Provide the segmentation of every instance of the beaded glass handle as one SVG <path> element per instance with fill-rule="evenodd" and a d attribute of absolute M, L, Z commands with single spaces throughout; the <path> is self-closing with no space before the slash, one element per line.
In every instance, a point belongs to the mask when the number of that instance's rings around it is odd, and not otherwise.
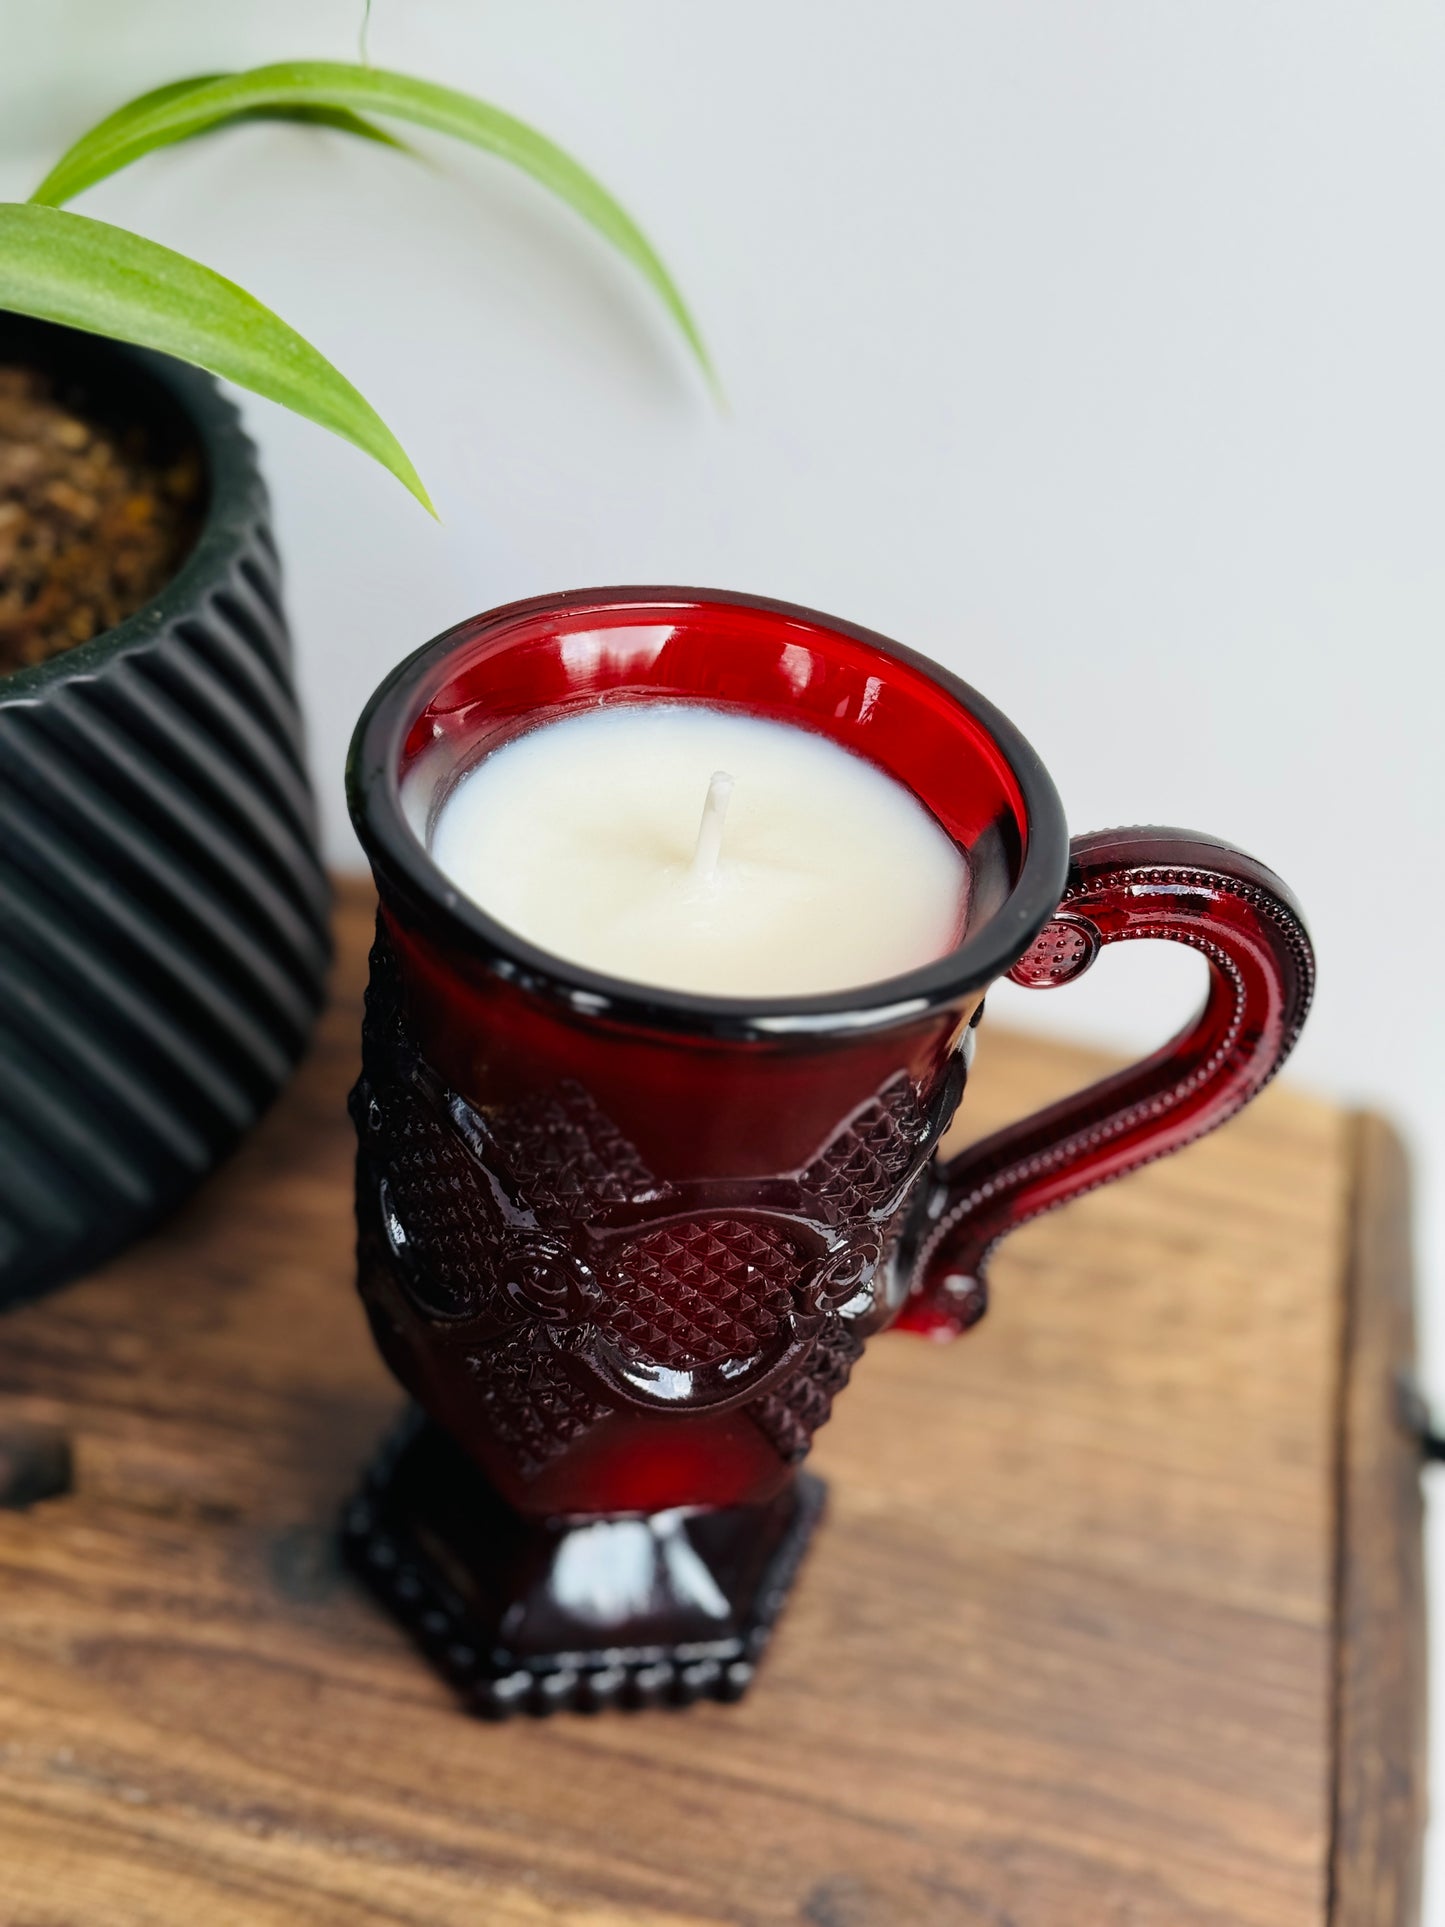
<path fill-rule="evenodd" d="M 1091 833 L 1073 840 L 1068 881 L 1057 912 L 1008 976 L 1028 988 L 1052 988 L 1078 979 L 1105 944 L 1156 937 L 1186 944 L 1204 954 L 1211 968 L 1208 995 L 1198 1017 L 1156 1053 L 937 1164 L 910 1299 L 899 1322 L 905 1327 L 949 1338 L 975 1322 L 986 1306 L 985 1266 L 997 1241 L 1027 1219 L 1180 1148 L 1229 1119 L 1259 1092 L 1287 1057 L 1299 1034 L 1313 993 L 1313 952 L 1300 912 L 1285 884 L 1266 867 L 1210 837 L 1173 829 L 1139 828 Z"/>

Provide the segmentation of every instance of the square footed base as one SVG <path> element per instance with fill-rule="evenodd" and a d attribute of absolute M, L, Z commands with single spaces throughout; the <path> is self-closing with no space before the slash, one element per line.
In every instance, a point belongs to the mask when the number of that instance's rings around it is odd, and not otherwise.
<path fill-rule="evenodd" d="M 470 1459 L 438 1428 L 414 1412 L 378 1455 L 342 1524 L 348 1561 L 475 1711 L 483 1717 L 688 1704 L 698 1699 L 737 1700 L 747 1690 L 823 1507 L 825 1486 L 814 1476 L 798 1473 L 775 1498 L 764 1505 L 580 1520 L 528 1520 L 503 1503 Z"/>

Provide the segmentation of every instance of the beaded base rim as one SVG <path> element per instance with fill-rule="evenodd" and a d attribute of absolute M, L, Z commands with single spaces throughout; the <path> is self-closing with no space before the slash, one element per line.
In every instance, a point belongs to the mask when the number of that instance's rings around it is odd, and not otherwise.
<path fill-rule="evenodd" d="M 342 1546 L 347 1562 L 475 1715 L 496 1721 L 521 1713 L 541 1718 L 557 1711 L 594 1712 L 610 1709 L 680 1708 L 703 1699 L 734 1703 L 747 1692 L 824 1508 L 826 1489 L 819 1477 L 800 1472 L 771 1506 L 730 1509 L 743 1531 L 774 1532 L 780 1507 L 791 1511 L 748 1599 L 740 1603 L 735 1631 L 723 1638 L 641 1646 L 601 1645 L 594 1651 L 522 1657 L 494 1639 L 496 1630 L 463 1602 L 424 1542 L 436 1529 L 419 1534 L 392 1492 L 392 1478 L 402 1452 L 427 1423 L 415 1414 L 383 1446 L 342 1518 Z M 480 1472 L 475 1473 L 479 1504 L 497 1503 Z M 551 1529 L 541 1524 L 535 1530 L 540 1542 Z"/>

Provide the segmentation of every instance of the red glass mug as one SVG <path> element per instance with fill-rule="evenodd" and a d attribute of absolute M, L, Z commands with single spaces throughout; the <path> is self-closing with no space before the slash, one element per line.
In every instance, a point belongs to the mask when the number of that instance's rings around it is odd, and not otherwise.
<path fill-rule="evenodd" d="M 1312 993 L 1312 954 L 1298 909 L 1277 876 L 1212 838 L 1141 828 L 1069 839 L 1059 798 L 1039 759 L 1005 717 L 949 673 L 877 635 L 797 607 L 720 593 L 662 588 L 580 592 L 519 603 L 459 625 L 399 666 L 366 706 L 351 747 L 348 798 L 381 895 L 355 1115 L 360 1289 L 382 1354 L 419 1408 L 383 1453 L 346 1524 L 357 1563 L 483 1713 L 736 1697 L 746 1687 L 819 1509 L 821 1486 L 798 1468 L 870 1335 L 894 1325 L 951 1337 L 982 1314 L 988 1252 L 1022 1220 L 1183 1145 L 1237 1112 L 1275 1072 L 1297 1038 Z M 707 997 L 610 979 L 536 949 L 453 889 L 426 852 L 429 824 L 460 774 L 522 731 L 595 704 L 671 700 L 741 709 L 821 731 L 907 784 L 967 855 L 972 879 L 967 929 L 956 950 L 901 977 L 836 993 L 766 1000 Z M 1138 937 L 1180 940 L 1208 958 L 1211 987 L 1199 1018 L 1153 1057 L 941 1163 L 933 1154 L 962 1096 L 986 990 L 1001 976 L 1039 987 L 1071 982 L 1107 943 Z"/>

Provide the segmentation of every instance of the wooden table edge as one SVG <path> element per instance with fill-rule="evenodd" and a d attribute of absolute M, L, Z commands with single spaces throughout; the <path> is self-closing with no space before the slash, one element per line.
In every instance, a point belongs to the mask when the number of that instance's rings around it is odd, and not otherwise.
<path fill-rule="evenodd" d="M 1403 1419 L 1402 1396 L 1415 1362 L 1409 1159 L 1395 1127 L 1377 1115 L 1359 1112 L 1350 1118 L 1352 1190 L 1346 1246 L 1338 1385 L 1330 1855 L 1327 1919 L 1330 1927 L 1416 1927 L 1420 1917 L 1422 1845 L 1426 1805 L 1426 1633 L 1420 1445 Z"/>

